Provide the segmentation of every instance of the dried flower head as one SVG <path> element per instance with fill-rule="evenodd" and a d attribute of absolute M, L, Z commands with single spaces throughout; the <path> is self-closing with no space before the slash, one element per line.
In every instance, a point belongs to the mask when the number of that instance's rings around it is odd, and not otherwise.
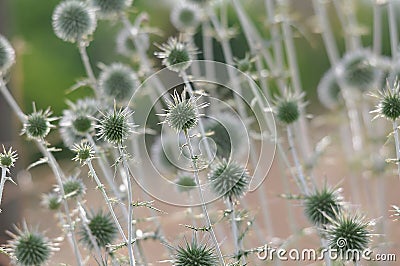
<path fill-rule="evenodd" d="M 374 94 L 370 94 L 370 95 L 379 99 L 379 102 L 375 109 L 370 113 L 377 113 L 375 118 L 379 117 L 383 117 L 387 119 L 392 121 L 397 120 L 400 116 L 400 86 L 397 80 L 393 85 L 393 89 L 390 85 L 388 81 L 386 90 L 379 90 Z"/>
<path fill-rule="evenodd" d="M 75 156 L 72 160 L 79 161 L 79 163 L 83 165 L 87 163 L 88 161 L 93 159 L 94 157 L 95 152 L 92 145 L 88 143 L 85 141 L 81 141 L 81 143 L 79 144 L 74 144 L 73 148 L 71 150 L 75 152 Z"/>
<path fill-rule="evenodd" d="M 104 116 L 99 120 L 99 124 L 96 126 L 99 130 L 97 135 L 99 139 L 103 139 L 109 143 L 117 145 L 122 144 L 124 140 L 126 140 L 133 131 L 134 124 L 128 121 L 131 119 L 132 113 L 128 108 L 116 110 L 114 106 L 114 110 L 113 110 L 102 115 Z"/>
<path fill-rule="evenodd" d="M 15 61 L 15 52 L 13 48 L 9 42 L 4 36 L 0 35 L 0 76 L 4 74 L 11 67 Z"/>
<path fill-rule="evenodd" d="M 72 0 L 68 0 L 60 3 L 55 9 L 52 18 L 52 25 L 56 36 L 65 41 L 73 43 L 85 38 L 93 33 L 97 25 L 95 10 L 82 1 Z"/>
<path fill-rule="evenodd" d="M 156 46 L 162 51 L 154 53 L 158 58 L 163 59 L 162 64 L 172 71 L 179 72 L 186 70 L 190 66 L 194 56 L 196 52 L 196 50 L 191 43 L 182 41 L 177 39 L 178 38 L 170 37 L 167 42 L 161 45 Z"/>
<path fill-rule="evenodd" d="M 305 196 L 304 203 L 305 209 L 305 213 L 309 220 L 315 225 L 319 226 L 329 224 L 341 212 L 342 204 L 342 199 L 339 189 L 331 189 L 325 185 L 321 190 L 316 189 L 316 190 Z"/>
<path fill-rule="evenodd" d="M 124 101 L 129 100 L 133 93 L 135 89 L 139 86 L 137 77 L 135 73 L 127 66 L 120 63 L 114 63 L 104 69 L 100 74 L 99 79 L 99 86 L 102 92 L 108 97 L 116 100 L 117 101 Z"/>
<path fill-rule="evenodd" d="M 182 131 L 187 131 L 193 128 L 197 125 L 200 115 L 197 110 L 204 108 L 208 106 L 208 104 L 197 105 L 197 97 L 191 97 L 187 100 L 185 90 L 180 96 L 176 90 L 173 95 L 171 95 L 173 101 L 167 101 L 168 110 L 166 110 L 166 114 L 158 114 L 166 117 L 165 122 L 167 122 L 169 126 L 179 132 Z"/>
<path fill-rule="evenodd" d="M 112 17 L 117 15 L 132 5 L 133 0 L 91 0 L 91 4 L 96 8 L 100 17 Z"/>
<path fill-rule="evenodd" d="M 211 171 L 208 175 L 208 179 L 210 180 L 213 191 L 219 196 L 223 196 L 224 198 L 229 200 L 233 200 L 237 199 L 241 197 L 247 192 L 250 181 L 250 177 L 248 171 L 243 167 L 239 164 L 233 161 L 228 161 L 224 159 L 213 166 Z"/>
<path fill-rule="evenodd" d="M 41 204 L 46 208 L 53 211 L 59 209 L 61 205 L 61 198 L 59 194 L 54 192 L 50 192 L 52 193 L 43 194 Z"/>
<path fill-rule="evenodd" d="M 98 247 L 105 247 L 110 244 L 116 239 L 117 233 L 117 228 L 110 215 L 100 210 L 96 213 L 92 213 L 88 216 L 89 220 L 88 226 L 91 232 L 91 234 L 96 240 Z M 83 226 L 80 231 L 81 238 L 80 239 L 81 242 L 91 249 L 94 249 L 90 236 Z"/>
<path fill-rule="evenodd" d="M 190 244 L 185 238 L 185 246 L 179 246 L 176 250 L 174 255 L 173 266 L 191 266 L 195 265 L 208 266 L 213 266 L 218 265 L 218 259 L 215 253 L 214 248 L 207 246 L 207 244 L 198 243 L 197 238 L 194 236 Z"/>
<path fill-rule="evenodd" d="M 12 150 L 12 147 L 10 147 L 8 151 L 5 148 L 3 144 L 3 151 L 4 152 L 0 153 L 0 167 L 8 168 L 9 169 L 10 167 L 14 167 L 14 164 L 18 158 L 17 152 Z"/>
<path fill-rule="evenodd" d="M 35 139 L 40 140 L 46 137 L 52 128 L 56 127 L 50 123 L 53 121 L 58 119 L 56 118 L 49 117 L 53 114 L 52 113 L 49 108 L 44 111 L 42 110 L 36 111 L 35 105 L 34 107 L 34 112 L 28 115 L 26 120 L 23 125 L 22 134 L 26 134 L 30 139 Z"/>
<path fill-rule="evenodd" d="M 181 31 L 190 31 L 194 30 L 198 26 L 200 22 L 200 18 L 199 11 L 197 6 L 189 3 L 179 3 L 172 10 L 170 18 L 172 23 L 174 27 Z"/>
<path fill-rule="evenodd" d="M 51 241 L 41 233 L 36 230 L 29 229 L 25 223 L 22 230 L 16 227 L 15 228 L 16 234 L 10 232 L 6 232 L 13 238 L 8 243 L 6 247 L 6 251 L 15 259 L 14 264 L 22 266 L 43 265 L 47 264 L 48 261 L 53 252 L 58 250 L 57 243 L 54 243 Z"/>
<path fill-rule="evenodd" d="M 291 124 L 295 122 L 299 119 L 300 115 L 300 108 L 304 105 L 303 100 L 305 93 L 297 94 L 293 93 L 288 90 L 287 89 L 281 97 L 276 97 L 272 104 L 274 104 L 273 111 L 276 115 L 276 118 L 282 123 L 287 125 Z"/>

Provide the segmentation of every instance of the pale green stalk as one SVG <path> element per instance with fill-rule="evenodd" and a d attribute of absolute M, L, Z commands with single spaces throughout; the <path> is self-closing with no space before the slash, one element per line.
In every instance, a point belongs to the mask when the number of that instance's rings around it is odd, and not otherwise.
<path fill-rule="evenodd" d="M 237 223 L 236 219 L 236 215 L 233 201 L 231 197 L 229 197 L 229 198 L 227 201 L 227 206 L 231 212 L 231 223 L 233 238 L 235 249 L 235 251 L 236 255 L 240 253 L 241 250 L 240 245 L 239 236 L 239 232 Z M 242 256 L 241 262 L 244 266 L 246 263 L 244 256 L 243 258 Z"/>
<path fill-rule="evenodd" d="M 2 197 L 5 183 L 7 179 L 6 175 L 7 171 L 7 168 L 5 167 L 1 167 L 1 172 L 0 189 L 0 207 L 1 207 Z M 1 208 L 0 210 L 1 213 Z"/>
<path fill-rule="evenodd" d="M 87 75 L 89 79 L 90 84 L 93 88 L 95 94 L 98 99 L 99 97 L 99 93 L 98 89 L 97 80 L 94 74 L 86 49 L 87 45 L 84 41 L 79 41 L 78 47 L 81 58 L 83 64 Z"/>
<path fill-rule="evenodd" d="M 373 8 L 373 50 L 376 55 L 380 55 L 382 48 L 382 14 L 381 5 L 376 2 L 378 1 L 374 1 Z"/>

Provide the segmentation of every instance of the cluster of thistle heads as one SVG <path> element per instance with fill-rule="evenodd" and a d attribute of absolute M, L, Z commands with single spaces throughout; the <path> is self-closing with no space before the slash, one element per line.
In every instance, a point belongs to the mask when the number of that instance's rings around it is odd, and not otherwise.
<path fill-rule="evenodd" d="M 187 155 L 189 167 L 197 169 L 202 158 L 206 163 L 207 179 L 214 194 L 234 206 L 248 192 L 251 176 L 245 164 L 233 159 L 232 150 L 238 151 L 240 159 L 241 143 L 244 135 L 236 130 L 242 122 L 225 110 L 215 114 L 215 121 L 203 117 L 203 112 L 211 112 L 209 105 L 196 96 L 189 82 L 181 93 L 176 91 L 164 98 L 165 113 L 158 114 L 165 119 L 160 121 L 175 131 L 162 140 L 158 136 L 151 146 L 151 156 L 160 171 L 174 180 L 179 192 L 190 193 L 202 184 L 189 171 L 181 171 L 175 164 L 180 158 L 178 151 Z M 50 148 L 45 139 L 55 126 L 54 122 L 58 120 L 59 132 L 65 146 L 75 153 L 74 160 L 83 166 L 100 157 L 109 159 L 115 148 L 125 151 L 127 142 L 131 140 L 134 127 L 134 116 L 132 108 L 132 96 L 146 77 L 151 66 L 145 65 L 138 73 L 126 64 L 116 62 L 106 66 L 102 64 L 98 78 L 90 76 L 83 84 L 93 88 L 96 96 L 67 102 L 68 106 L 60 118 L 52 116 L 50 109 L 38 110 L 33 105 L 33 112 L 23 117 L 22 133 L 29 139 Z M 374 54 L 367 49 L 345 54 L 321 79 L 317 91 L 321 104 L 330 110 L 340 110 L 346 107 L 346 98 L 350 95 L 362 96 L 373 91 L 379 102 L 374 112 L 379 116 L 395 122 L 400 116 L 400 87 L 396 80 L 400 68 L 390 60 Z M 129 58 L 135 53 L 146 54 L 150 46 L 148 33 L 138 25 L 130 24 L 127 12 L 132 5 L 132 0 L 93 0 L 87 1 L 67 0 L 57 4 L 52 17 L 52 26 L 57 37 L 66 42 L 76 43 L 81 53 L 89 46 L 99 20 L 122 20 L 124 27 L 117 35 L 117 52 Z M 325 185 L 320 189 L 315 188 L 301 197 L 305 215 L 318 230 L 322 238 L 328 240 L 329 247 L 342 251 L 353 250 L 361 251 L 367 248 L 370 242 L 372 223 L 359 214 L 352 214 L 343 200 L 339 189 Z M 185 71 L 190 67 L 198 52 L 190 39 L 204 19 L 210 1 L 193 1 L 180 2 L 171 13 L 171 23 L 181 34 L 178 38 L 172 37 L 164 44 L 156 45 L 159 50 L 155 54 L 169 70 L 185 75 Z M 60 239 L 51 239 L 24 224 L 22 229 L 16 228 L 15 233 L 9 233 L 12 239 L 4 248 L 16 265 L 42 265 L 48 262 L 50 255 L 58 249 Z M 80 243 L 90 250 L 98 248 L 109 253 L 109 248 L 118 238 L 118 228 L 109 212 L 100 209 L 87 215 L 87 223 L 79 229 Z M 173 265 L 181 266 L 190 265 L 218 265 L 217 247 L 205 241 L 199 241 L 196 233 L 191 240 L 173 249 Z M 43 196 L 42 203 L 47 209 L 61 214 L 63 203 L 78 204 L 85 197 L 86 187 L 79 176 L 74 174 L 62 179 L 62 183 L 55 186 L 53 190 Z M 287 89 L 273 99 L 272 111 L 280 125 L 288 128 L 296 124 L 304 114 L 305 94 Z M 4 79 L 15 60 L 15 52 L 8 40 L 0 35 L 0 76 Z M 215 158 L 208 158 L 203 154 L 193 154 L 191 141 L 197 144 L 195 136 L 201 134 L 201 129 L 209 135 L 216 145 Z M 11 149 L 7 150 L 3 146 L 3 151 L 0 155 L 0 167 L 7 173 L 2 177 L 12 181 L 11 177 L 6 177 L 17 158 L 16 152 Z M 248 55 L 242 59 L 235 59 L 236 66 L 240 71 L 251 74 L 255 57 Z M 346 245 L 338 245 L 338 241 L 345 239 Z M 118 164 L 118 158 L 113 163 Z"/>

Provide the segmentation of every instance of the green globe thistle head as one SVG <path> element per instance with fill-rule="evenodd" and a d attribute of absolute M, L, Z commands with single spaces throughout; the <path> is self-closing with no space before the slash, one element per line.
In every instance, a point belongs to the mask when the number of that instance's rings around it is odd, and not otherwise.
<path fill-rule="evenodd" d="M 282 123 L 286 125 L 292 124 L 298 120 L 300 116 L 300 109 L 304 104 L 302 100 L 305 94 L 304 93 L 298 94 L 293 94 L 287 90 L 282 97 L 277 97 L 274 101 L 274 113 L 276 114 L 276 118 Z"/>
<path fill-rule="evenodd" d="M 98 112 L 98 103 L 96 100 L 89 98 L 80 99 L 75 103 L 68 101 L 67 102 L 69 109 L 63 110 L 63 114 L 59 124 L 60 128 L 59 129 L 61 137 L 66 147 L 72 148 L 75 143 L 79 143 L 86 135 L 92 133 L 94 130 L 95 118 Z"/>
<path fill-rule="evenodd" d="M 49 109 L 36 111 L 35 105 L 34 107 L 34 112 L 28 115 L 26 120 L 23 125 L 22 134 L 26 134 L 29 139 L 34 139 L 41 140 L 45 138 L 48 134 L 50 132 L 51 128 L 52 128 L 56 127 L 50 123 L 53 121 L 58 119 L 56 118 L 49 117 L 53 114 L 52 113 Z"/>
<path fill-rule="evenodd" d="M 242 72 L 246 73 L 250 73 L 253 69 L 253 65 L 255 61 L 255 57 L 251 57 L 250 54 L 246 53 L 245 57 L 241 59 L 235 58 L 234 59 L 236 67 L 236 68 Z"/>
<path fill-rule="evenodd" d="M 175 250 L 173 262 L 173 266 L 192 266 L 196 265 L 207 266 L 213 266 L 218 265 L 218 259 L 215 253 L 214 248 L 210 247 L 206 244 L 198 243 L 197 239 L 198 238 L 194 237 L 190 244 L 185 238 L 185 246 L 180 246 Z"/>
<path fill-rule="evenodd" d="M 202 5 L 206 5 L 210 3 L 211 2 L 213 1 L 211 0 L 188 0 L 194 4 Z"/>
<path fill-rule="evenodd" d="M 119 145 L 123 143 L 129 136 L 133 131 L 134 124 L 130 122 L 132 112 L 128 108 L 116 110 L 114 106 L 114 110 L 103 114 L 103 117 L 99 120 L 99 124 L 95 126 L 99 130 L 97 134 L 98 138 L 115 145 Z"/>
<path fill-rule="evenodd" d="M 367 221 L 364 217 L 357 214 L 350 214 L 344 213 L 336 217 L 335 222 L 329 225 L 324 232 L 326 236 L 329 243 L 329 247 L 338 251 L 338 255 L 339 254 L 346 259 L 345 256 L 347 251 L 357 251 L 361 252 L 368 248 L 369 243 L 371 239 L 372 234 L 371 227 L 374 224 L 373 221 Z M 351 259 L 353 258 L 346 258 Z"/>
<path fill-rule="evenodd" d="M 7 39 L 1 35 L 0 36 L 0 76 L 7 72 L 10 67 L 14 64 L 15 60 L 15 52 L 13 48 Z"/>
<path fill-rule="evenodd" d="M 181 4 L 176 5 L 172 11 L 171 14 L 170 18 L 172 23 L 174 27 L 181 31 L 185 32 L 186 31 L 191 31 L 195 30 L 198 26 L 200 22 L 200 18 L 199 11 L 197 6 L 189 3 L 184 3 L 186 4 L 179 3 Z"/>
<path fill-rule="evenodd" d="M 117 228 L 112 218 L 109 214 L 103 212 L 103 211 L 99 211 L 96 213 L 91 213 L 88 218 L 89 220 L 88 227 L 90 230 L 91 235 L 96 239 L 97 245 L 101 248 L 105 248 L 109 244 L 110 244 L 116 239 L 117 235 Z M 83 226 L 80 231 L 80 237 L 81 235 L 80 241 L 89 248 L 92 249 L 94 248 L 89 234 Z"/>
<path fill-rule="evenodd" d="M 332 109 L 331 110 L 335 109 L 340 106 L 342 98 L 341 94 L 341 90 L 336 76 L 335 75 L 334 71 L 330 70 L 323 76 L 323 77 L 320 81 L 317 88 L 318 98 L 321 104 L 328 109 Z"/>
<path fill-rule="evenodd" d="M 195 188 L 197 187 L 197 185 L 193 177 L 188 175 L 180 175 L 175 181 L 175 183 L 177 186 L 178 191 L 183 193 L 184 192 L 189 192 Z"/>
<path fill-rule="evenodd" d="M 251 179 L 247 170 L 239 164 L 233 161 L 228 161 L 224 159 L 215 164 L 212 169 L 208 175 L 208 178 L 211 183 L 211 187 L 215 194 L 219 196 L 223 196 L 224 199 L 232 201 L 238 199 L 244 195 L 248 190 L 249 184 Z"/>
<path fill-rule="evenodd" d="M 375 109 L 370 113 L 376 113 L 375 118 L 382 117 L 393 121 L 397 120 L 400 116 L 400 84 L 396 81 L 392 87 L 387 81 L 387 86 L 386 90 L 378 90 L 378 92 L 370 95 L 374 97 L 378 98 L 379 102 Z"/>
<path fill-rule="evenodd" d="M 63 188 L 66 200 L 67 199 L 72 198 L 77 198 L 75 197 L 81 196 L 85 193 L 86 189 L 86 187 L 81 179 L 80 179 L 76 177 L 72 176 L 63 181 Z"/>
<path fill-rule="evenodd" d="M 87 38 L 87 36 L 92 34 L 95 30 L 97 25 L 96 17 L 94 8 L 88 6 L 85 2 L 81 1 L 73 0 L 68 0 L 60 3 L 55 9 L 52 16 L 52 25 L 55 33 L 57 37 L 65 41 L 74 43 L 83 39 Z"/>
<path fill-rule="evenodd" d="M 137 50 L 135 46 L 135 44 L 132 40 L 133 36 L 136 38 L 137 43 L 143 51 L 147 51 L 149 49 L 150 45 L 150 41 L 148 33 L 139 31 L 135 28 L 130 29 L 124 28 L 118 34 L 116 40 L 116 51 L 120 54 L 128 57 L 132 57 Z M 132 37 L 133 32 L 134 34 Z"/>
<path fill-rule="evenodd" d="M 172 100 L 167 102 L 168 109 L 166 113 L 160 115 L 166 117 L 165 122 L 172 128 L 179 132 L 183 131 L 186 132 L 193 128 L 197 125 L 200 115 L 197 110 L 204 108 L 208 106 L 208 104 L 197 105 L 197 97 L 192 97 L 187 100 L 185 96 L 186 92 L 184 91 L 180 97 L 176 90 L 172 96 L 171 94 Z"/>
<path fill-rule="evenodd" d="M 304 201 L 305 213 L 308 218 L 313 225 L 320 226 L 330 224 L 341 211 L 342 207 L 342 199 L 339 189 L 332 189 L 326 186 L 325 186 L 320 190 L 316 190 L 308 195 L 306 195 Z"/>
<path fill-rule="evenodd" d="M 138 86 L 138 80 L 135 73 L 127 66 L 119 63 L 114 63 L 104 69 L 100 74 L 99 79 L 99 87 L 106 96 L 119 102 L 122 101 L 126 101 L 130 99 L 134 91 Z"/>
<path fill-rule="evenodd" d="M 58 244 L 52 242 L 46 237 L 41 233 L 36 230 L 29 229 L 25 223 L 22 230 L 16 227 L 15 228 L 16 234 L 8 231 L 6 232 L 11 236 L 12 240 L 10 240 L 6 246 L 6 250 L 10 255 L 13 259 L 14 265 L 25 266 L 42 265 L 46 265 L 54 251 L 58 251 Z"/>
<path fill-rule="evenodd" d="M 3 151 L 4 152 L 0 153 L 0 167 L 1 167 L 9 169 L 10 167 L 14 167 L 14 164 L 18 158 L 17 152 L 11 149 L 13 148 L 11 146 L 8 151 L 5 148 L 3 144 Z"/>
<path fill-rule="evenodd" d="M 133 0 L 91 0 L 91 4 L 96 8 L 99 15 L 103 18 L 115 17 L 132 5 Z"/>
<path fill-rule="evenodd" d="M 52 193 L 43 194 L 42 199 L 42 206 L 52 211 L 58 210 L 60 208 L 61 204 L 61 198 L 57 193 L 51 192 Z"/>
<path fill-rule="evenodd" d="M 191 43 L 178 40 L 178 38 L 170 37 L 167 42 L 161 45 L 156 46 L 162 51 L 154 53 L 158 58 L 162 59 L 162 64 L 172 71 L 179 72 L 186 70 L 191 64 L 195 54 L 196 50 Z"/>
<path fill-rule="evenodd" d="M 75 161 L 79 161 L 79 163 L 83 165 L 94 158 L 95 151 L 94 150 L 93 146 L 85 141 L 81 141 L 81 143 L 79 144 L 75 144 L 72 149 L 73 152 L 75 152 L 75 157 L 72 159 Z"/>
<path fill-rule="evenodd" d="M 345 55 L 342 60 L 339 64 L 337 70 L 339 77 L 343 79 L 344 85 L 348 86 L 348 87 L 357 89 L 362 92 L 367 91 L 374 88 L 378 85 L 382 72 L 377 66 L 378 60 L 373 54 L 373 53 L 367 50 L 361 50 L 359 51 L 351 52 Z"/>

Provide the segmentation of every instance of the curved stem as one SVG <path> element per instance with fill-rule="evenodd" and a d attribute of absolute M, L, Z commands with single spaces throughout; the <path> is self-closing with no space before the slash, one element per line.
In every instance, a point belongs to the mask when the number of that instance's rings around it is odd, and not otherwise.
<path fill-rule="evenodd" d="M 185 130 L 184 133 L 190 156 L 192 161 L 192 165 L 194 169 L 193 173 L 197 187 L 198 187 L 201 203 L 206 222 L 208 228 L 209 228 L 211 236 L 215 246 L 219 260 L 221 265 L 225 265 L 225 263 L 219 246 L 218 241 L 214 232 L 213 226 L 210 219 L 205 202 L 203 192 L 201 188 L 201 186 L 198 173 L 199 173 L 198 167 L 197 166 L 196 157 L 193 151 L 193 149 L 191 143 L 189 134 L 187 130 Z"/>
<path fill-rule="evenodd" d="M 80 41 L 78 46 L 80 55 L 85 69 L 87 75 L 91 84 L 92 85 L 96 95 L 98 94 L 97 81 L 90 63 L 90 61 L 87 53 L 86 46 L 85 42 L 81 41 Z"/>

